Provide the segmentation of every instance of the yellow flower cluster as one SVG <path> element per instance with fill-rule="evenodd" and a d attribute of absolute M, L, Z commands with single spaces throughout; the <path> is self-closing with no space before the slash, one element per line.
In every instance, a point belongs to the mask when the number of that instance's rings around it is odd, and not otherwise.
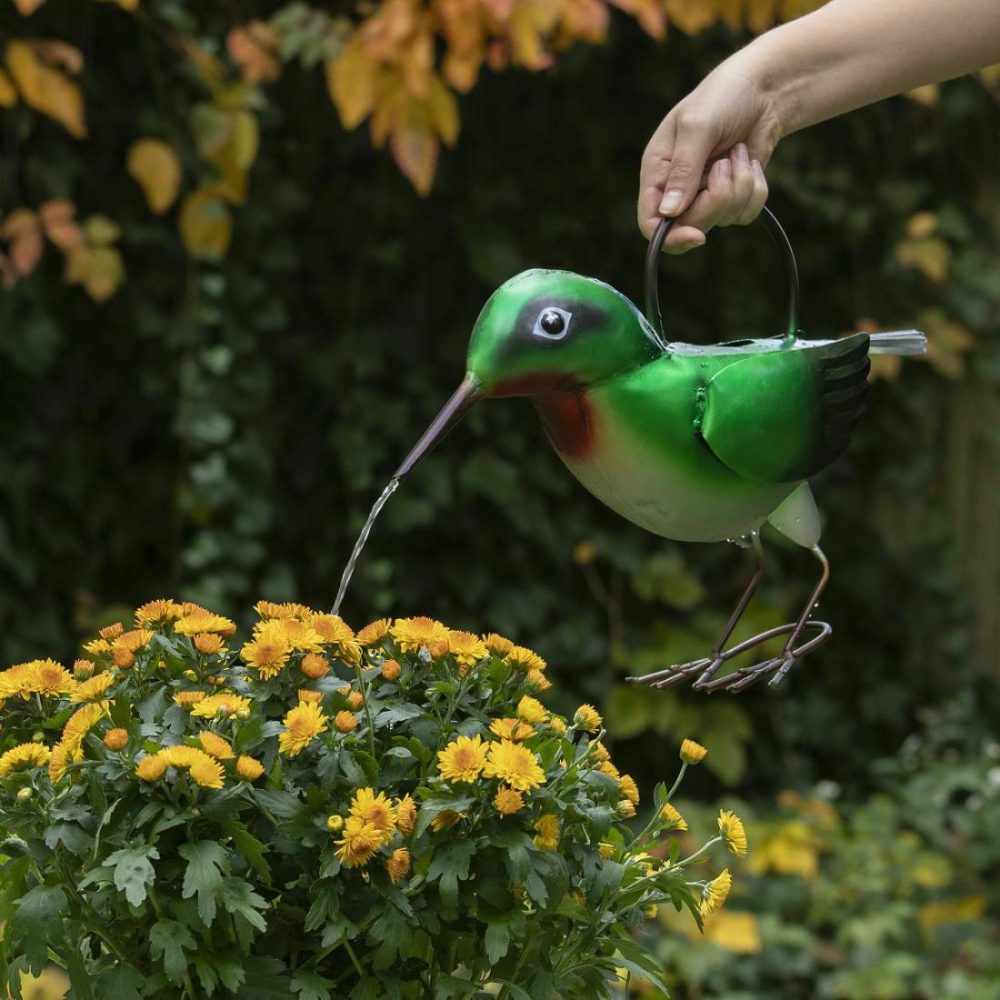
<path fill-rule="evenodd" d="M 319 705 L 309 701 L 301 702 L 286 714 L 283 723 L 285 728 L 279 737 L 279 750 L 289 756 L 296 756 L 309 745 L 316 736 L 328 730 L 329 718 L 323 712 Z"/>
<path fill-rule="evenodd" d="M 0 703 L 9 698 L 17 696 L 27 700 L 33 693 L 43 696 L 55 696 L 72 693 L 77 685 L 71 673 L 50 658 L 18 664 L 0 672 Z"/>
<path fill-rule="evenodd" d="M 399 826 L 399 805 L 394 806 L 383 792 L 376 794 L 371 787 L 357 789 L 352 800 L 347 818 L 342 825 L 335 823 L 330 827 L 340 829 L 341 836 L 336 842 L 338 849 L 336 854 L 345 868 L 361 867 L 367 864 L 378 850 L 391 842 Z M 409 853 L 401 854 L 397 851 L 389 859 L 390 878 L 395 882 L 409 871 Z M 409 800 L 407 811 L 407 825 L 409 825 L 409 807 L 413 800 Z"/>
<path fill-rule="evenodd" d="M 60 740 L 53 749 L 48 763 L 50 780 L 55 783 L 61 780 L 65 775 L 70 762 L 78 760 L 82 757 L 81 746 L 87 735 L 108 710 L 109 702 L 88 702 L 74 712 L 64 725 Z"/>
<path fill-rule="evenodd" d="M 5 777 L 14 772 L 43 766 L 48 763 L 50 756 L 50 750 L 42 743 L 24 743 L 15 746 L 0 755 L 0 778 Z"/>
<path fill-rule="evenodd" d="M 273 602 L 261 601 L 254 607 L 261 619 L 254 627 L 253 638 L 241 648 L 242 661 L 264 681 L 279 675 L 295 654 L 302 654 L 299 667 L 308 678 L 317 679 L 329 671 L 329 664 L 322 654 L 327 650 L 346 662 L 354 664 L 360 661 L 361 647 L 352 629 L 338 616 L 314 611 L 303 605 L 295 603 L 278 604 Z"/>
<path fill-rule="evenodd" d="M 212 789 L 222 789 L 224 781 L 224 770 L 221 763 L 203 750 L 184 744 L 180 744 L 164 748 L 154 753 L 146 755 L 138 764 L 135 771 L 137 777 L 144 781 L 153 782 L 163 778 L 170 766 L 187 771 L 192 781 L 202 787 Z"/>

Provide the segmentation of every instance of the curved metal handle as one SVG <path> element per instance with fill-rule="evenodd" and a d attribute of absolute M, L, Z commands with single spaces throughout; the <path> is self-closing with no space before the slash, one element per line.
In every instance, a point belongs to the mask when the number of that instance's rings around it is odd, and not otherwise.
<path fill-rule="evenodd" d="M 765 206 L 760 217 L 782 254 L 785 263 L 788 285 L 788 300 L 786 338 L 793 340 L 798 333 L 799 302 L 799 279 L 796 258 L 787 234 L 773 213 Z M 659 267 L 663 242 L 676 220 L 664 218 L 659 223 L 650 242 L 645 261 L 645 301 L 647 318 L 657 335 L 666 343 L 659 301 Z"/>

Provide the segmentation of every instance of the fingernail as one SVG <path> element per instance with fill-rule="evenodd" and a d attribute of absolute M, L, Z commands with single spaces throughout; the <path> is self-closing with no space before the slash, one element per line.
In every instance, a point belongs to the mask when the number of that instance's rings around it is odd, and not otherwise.
<path fill-rule="evenodd" d="M 757 159 L 751 160 L 751 166 L 754 173 L 759 179 L 764 179 L 764 172 L 761 163 Z"/>
<path fill-rule="evenodd" d="M 676 189 L 666 191 L 659 208 L 660 215 L 672 216 L 677 213 L 683 201 L 683 191 Z"/>

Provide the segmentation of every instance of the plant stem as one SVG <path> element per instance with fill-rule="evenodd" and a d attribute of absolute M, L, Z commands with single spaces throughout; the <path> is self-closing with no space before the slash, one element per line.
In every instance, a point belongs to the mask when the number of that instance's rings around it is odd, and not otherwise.
<path fill-rule="evenodd" d="M 373 719 L 370 708 L 367 695 L 363 675 L 362 664 L 362 660 L 355 667 L 358 679 L 359 689 L 362 697 L 364 710 L 367 721 L 369 749 L 371 755 L 374 760 L 375 757 L 375 749 Z"/>
<path fill-rule="evenodd" d="M 714 845 L 723 841 L 724 837 L 717 836 L 706 843 L 690 856 L 676 863 L 672 866 L 674 869 L 681 868 L 685 866 L 703 854 Z"/>
<path fill-rule="evenodd" d="M 687 762 L 683 762 L 682 766 L 676 779 L 666 796 L 666 800 L 669 802 L 680 785 L 688 767 L 689 766 Z"/>
<path fill-rule="evenodd" d="M 349 940 L 345 936 L 343 943 L 346 950 L 362 982 L 366 979 L 365 973 Z"/>

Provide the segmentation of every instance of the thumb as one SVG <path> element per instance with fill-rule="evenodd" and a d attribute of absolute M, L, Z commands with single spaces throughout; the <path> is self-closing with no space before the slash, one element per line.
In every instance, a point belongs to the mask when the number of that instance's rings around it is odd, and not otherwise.
<path fill-rule="evenodd" d="M 660 214 L 667 217 L 677 217 L 690 206 L 698 192 L 706 163 L 714 144 L 707 127 L 699 122 L 691 122 L 689 118 L 678 123 L 678 128 L 663 195 L 659 207 Z"/>

